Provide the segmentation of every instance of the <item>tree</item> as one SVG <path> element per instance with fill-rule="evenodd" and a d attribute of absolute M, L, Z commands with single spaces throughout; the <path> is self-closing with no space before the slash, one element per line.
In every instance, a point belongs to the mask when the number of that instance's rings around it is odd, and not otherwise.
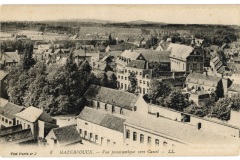
<path fill-rule="evenodd" d="M 26 71 L 27 70 L 35 64 L 35 61 L 33 57 L 33 44 L 29 43 L 27 44 L 25 44 L 25 50 L 23 55 L 22 64 L 23 62 L 23 67 Z"/>
<path fill-rule="evenodd" d="M 110 80 L 108 86 L 108 87 L 113 89 L 117 89 L 117 78 L 115 74 L 114 73 L 110 76 Z"/>
<path fill-rule="evenodd" d="M 166 100 L 166 106 L 170 108 L 174 109 L 178 111 L 183 111 L 185 107 L 186 108 L 187 107 L 189 103 L 188 102 L 185 98 L 185 96 L 178 90 L 173 90 L 170 94 L 168 98 Z"/>
<path fill-rule="evenodd" d="M 106 73 L 104 73 L 101 79 L 101 86 L 106 87 L 108 87 L 108 77 Z"/>
<path fill-rule="evenodd" d="M 129 78 L 130 86 L 129 84 L 128 91 L 131 93 L 135 93 L 137 90 L 137 83 L 138 85 L 136 76 L 135 72 L 131 72 L 128 78 Z"/>
<path fill-rule="evenodd" d="M 229 120 L 230 118 L 230 112 L 232 104 L 231 99 L 229 97 L 225 97 L 220 99 L 212 106 L 211 107 L 210 116 L 213 117 L 220 118 L 218 119 L 225 120 Z"/>
<path fill-rule="evenodd" d="M 160 104 L 158 103 L 164 104 L 160 102 L 162 102 L 162 99 L 164 99 L 169 95 L 172 90 L 172 86 L 171 86 L 168 84 L 162 82 L 155 79 L 153 79 L 150 84 L 149 93 L 147 95 L 148 100 L 149 98 L 149 102 L 156 104 Z"/>

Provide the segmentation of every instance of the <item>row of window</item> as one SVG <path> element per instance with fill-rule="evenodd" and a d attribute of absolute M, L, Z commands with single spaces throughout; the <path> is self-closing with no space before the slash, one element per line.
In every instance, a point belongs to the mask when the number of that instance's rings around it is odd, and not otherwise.
<path fill-rule="evenodd" d="M 113 105 L 112 104 L 111 109 L 112 113 L 115 113 L 116 109 L 115 111 L 115 106 Z M 108 104 L 105 104 L 104 108 L 105 107 L 104 109 L 107 111 L 108 111 Z M 100 102 L 97 102 L 97 109 L 101 108 L 100 107 Z M 123 108 L 120 108 L 120 114 L 123 114 Z M 95 102 L 91 101 L 93 107 L 93 103 Z"/>
<path fill-rule="evenodd" d="M 98 141 L 98 135 L 95 135 L 93 140 L 93 133 L 90 132 L 88 136 L 88 132 L 86 131 L 85 130 L 83 135 L 82 130 L 83 129 L 79 129 L 79 132 L 80 136 L 84 137 L 85 139 L 89 139 L 90 141 L 94 141 L 94 142 Z M 107 139 L 107 145 L 110 145 L 110 141 L 111 140 Z M 103 139 L 104 138 L 101 138 L 101 145 L 103 142 L 102 143 Z M 116 143 L 117 142 L 113 142 L 114 146 Z"/>
<path fill-rule="evenodd" d="M 149 89 L 147 87 L 147 89 L 139 87 L 138 90 L 139 88 L 139 93 L 143 93 L 144 94 L 148 93 Z M 126 89 L 128 89 L 127 84 L 124 84 L 124 88 L 123 88 L 123 84 L 122 82 L 120 88 L 123 89 L 128 90 Z M 147 86 L 149 87 L 149 82 L 147 82 L 148 84 Z M 144 83 L 145 85 L 145 80 Z"/>
<path fill-rule="evenodd" d="M 135 132 L 133 132 L 133 136 L 132 139 L 133 141 L 137 141 L 138 139 L 137 133 Z M 150 145 L 152 144 L 152 139 L 149 135 L 147 138 L 147 142 L 149 146 Z M 143 138 L 145 138 L 143 134 L 140 134 L 140 143 L 144 143 L 145 139 Z M 130 130 L 127 130 L 126 133 L 126 138 L 128 139 L 132 138 L 130 136 Z M 159 146 L 159 139 L 155 139 L 155 145 L 158 146 Z M 163 146 L 167 146 L 167 142 L 164 141 L 163 144 Z"/>
<path fill-rule="evenodd" d="M 25 123 L 20 122 L 22 121 L 17 120 L 17 125 L 20 124 L 22 124 L 24 129 L 25 129 Z M 27 128 L 31 128 L 29 124 L 28 123 Z"/>
<path fill-rule="evenodd" d="M 10 121 L 7 119 L 3 117 L 2 118 L 2 122 L 9 123 L 9 125 L 12 125 L 12 121 Z M 1 117 L 0 116 L 0 118 L 1 118 Z"/>

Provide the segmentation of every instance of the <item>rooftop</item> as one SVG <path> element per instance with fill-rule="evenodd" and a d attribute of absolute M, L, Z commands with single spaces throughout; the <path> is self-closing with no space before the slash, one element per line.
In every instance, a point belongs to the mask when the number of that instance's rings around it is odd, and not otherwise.
<path fill-rule="evenodd" d="M 232 138 L 223 136 L 210 132 L 205 131 L 200 129 L 199 131 L 196 126 L 192 126 L 184 123 L 175 121 L 160 117 L 157 118 L 153 116 L 149 115 L 147 115 L 143 118 L 142 119 L 142 115 L 135 114 L 131 116 L 125 121 L 125 124 L 134 126 L 135 127 L 139 127 L 144 130 L 148 132 L 152 132 L 153 134 L 157 134 L 165 136 L 170 137 L 183 143 L 192 144 L 236 144 L 236 138 Z M 152 124 L 154 121 L 154 125 Z"/>
<path fill-rule="evenodd" d="M 16 114 L 22 111 L 24 108 L 20 106 L 14 104 L 10 102 L 9 102 L 5 105 L 6 106 L 0 109 L 0 113 L 1 115 L 10 119 L 14 119 L 15 118 L 15 114 Z"/>
<path fill-rule="evenodd" d="M 100 111 L 89 107 L 85 107 L 79 115 L 78 118 L 100 126 L 123 133 L 123 128 L 124 130 L 123 124 L 125 121 L 125 119 L 108 114 L 105 112 Z"/>
<path fill-rule="evenodd" d="M 52 129 L 53 132 L 56 137 L 56 138 L 60 144 L 65 145 L 76 143 L 82 140 L 81 139 L 81 138 L 76 128 L 76 125 L 68 125 L 70 126 L 59 127 L 61 128 L 56 128 Z"/>
<path fill-rule="evenodd" d="M 190 54 L 193 50 L 193 49 L 195 49 L 190 46 L 183 45 L 171 43 L 168 48 L 167 51 L 171 51 L 170 57 L 172 57 L 178 59 L 183 60 L 185 61 L 186 59 Z"/>
<path fill-rule="evenodd" d="M 170 59 L 169 57 L 171 52 L 169 51 L 159 51 L 151 50 L 147 50 L 142 52 L 141 53 L 147 61 L 152 62 L 161 62 L 170 63 Z"/>
<path fill-rule="evenodd" d="M 85 94 L 85 98 L 90 99 L 97 100 L 105 103 L 110 104 L 130 110 L 132 110 L 132 106 L 133 108 L 137 100 L 137 96 L 134 94 L 126 92 L 119 90 L 112 89 L 95 85 L 91 85 L 88 89 Z"/>
<path fill-rule="evenodd" d="M 127 67 L 133 68 L 144 69 L 146 68 L 146 64 L 145 66 L 146 62 L 142 60 L 133 60 L 129 62 L 126 66 Z"/>
<path fill-rule="evenodd" d="M 127 59 L 136 60 L 140 55 L 141 54 L 130 50 L 125 50 L 121 55 L 121 56 L 126 58 Z"/>
<path fill-rule="evenodd" d="M 4 70 L 0 70 L 0 80 L 3 80 L 8 74 L 9 73 L 2 71 Z"/>
<path fill-rule="evenodd" d="M 202 84 L 210 86 L 217 86 L 218 83 L 221 79 L 221 77 L 206 75 L 199 73 L 194 72 L 192 73 L 191 73 L 187 76 L 186 81 L 187 82 L 199 84 Z"/>
<path fill-rule="evenodd" d="M 7 143 L 17 143 L 24 142 L 30 140 L 32 140 L 34 138 L 32 134 L 30 127 L 29 129 L 26 129 L 18 131 L 3 135 L 0 135 L 0 144 Z"/>

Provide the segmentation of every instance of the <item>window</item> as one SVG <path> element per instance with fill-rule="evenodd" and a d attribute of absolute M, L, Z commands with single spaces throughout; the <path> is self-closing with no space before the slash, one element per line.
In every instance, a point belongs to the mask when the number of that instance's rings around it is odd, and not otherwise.
<path fill-rule="evenodd" d="M 82 129 L 79 129 L 79 133 L 81 136 L 82 132 Z"/>
<path fill-rule="evenodd" d="M 98 140 L 98 135 L 95 135 L 95 140 Z"/>
<path fill-rule="evenodd" d="M 2 116 L 2 121 L 4 121 L 4 118 Z"/>
<path fill-rule="evenodd" d="M 189 66 L 189 70 L 192 70 L 193 68 L 193 64 L 190 64 Z"/>
<path fill-rule="evenodd" d="M 120 109 L 120 113 L 122 116 L 123 112 L 123 108 Z"/>
<path fill-rule="evenodd" d="M 105 104 L 105 110 L 107 110 L 107 104 Z"/>
<path fill-rule="evenodd" d="M 115 106 L 112 106 L 112 113 L 116 112 L 115 111 Z"/>
<path fill-rule="evenodd" d="M 198 62 L 197 66 L 197 70 L 200 71 L 200 64 Z"/>
<path fill-rule="evenodd" d="M 110 141 L 111 140 L 107 139 L 107 145 L 110 145 Z"/>
<path fill-rule="evenodd" d="M 27 125 L 28 130 L 30 127 L 30 125 Z"/>
<path fill-rule="evenodd" d="M 129 73 L 132 71 L 128 70 Z"/>
<path fill-rule="evenodd" d="M 127 85 L 125 83 L 125 91 L 127 89 Z"/>
<path fill-rule="evenodd" d="M 148 145 L 151 145 L 151 137 L 148 137 Z"/>
<path fill-rule="evenodd" d="M 138 75 L 138 72 L 136 70 L 136 75 Z"/>
<path fill-rule="evenodd" d="M 142 134 L 140 134 L 140 143 L 144 143 L 144 135 Z"/>
<path fill-rule="evenodd" d="M 143 84 L 145 84 L 145 81 L 143 81 Z"/>
<path fill-rule="evenodd" d="M 142 72 L 139 72 L 140 75 L 142 75 Z"/>
<path fill-rule="evenodd" d="M 87 136 L 87 131 L 84 131 L 84 138 L 88 137 Z"/>
<path fill-rule="evenodd" d="M 97 102 L 97 109 L 100 108 L 100 102 Z"/>
<path fill-rule="evenodd" d="M 149 84 L 150 85 L 148 81 L 147 80 L 147 85 L 149 88 Z"/>
<path fill-rule="evenodd" d="M 125 80 L 127 80 L 127 77 L 125 77 Z"/>
<path fill-rule="evenodd" d="M 12 123 L 12 121 L 9 121 L 10 126 Z"/>
<path fill-rule="evenodd" d="M 90 138 L 92 138 L 92 133 L 90 133 Z"/>
<path fill-rule="evenodd" d="M 159 146 L 159 140 L 157 138 L 155 141 L 155 145 L 158 146 Z"/>
<path fill-rule="evenodd" d="M 135 132 L 133 132 L 133 141 L 137 141 L 137 133 Z"/>
<path fill-rule="evenodd" d="M 123 79 L 123 76 L 121 76 L 121 79 Z"/>
<path fill-rule="evenodd" d="M 163 143 L 163 146 L 167 147 L 165 146 L 167 146 L 167 142 L 165 140 Z"/>
<path fill-rule="evenodd" d="M 5 123 L 8 123 L 8 119 L 5 119 Z"/>
<path fill-rule="evenodd" d="M 118 74 L 118 79 L 120 79 L 120 76 Z"/>
<path fill-rule="evenodd" d="M 125 71 L 126 72 L 127 72 L 126 68 Z"/>
<path fill-rule="evenodd" d="M 121 83 L 121 89 L 123 89 L 123 83 Z"/>
<path fill-rule="evenodd" d="M 130 138 L 130 130 L 126 130 L 126 138 Z"/>
<path fill-rule="evenodd" d="M 86 123 L 85 121 L 85 125 L 88 125 L 87 121 Z"/>
<path fill-rule="evenodd" d="M 139 79 L 139 83 L 142 83 L 141 79 L 140 81 Z"/>
<path fill-rule="evenodd" d="M 145 88 L 143 88 L 143 94 L 145 94 Z"/>

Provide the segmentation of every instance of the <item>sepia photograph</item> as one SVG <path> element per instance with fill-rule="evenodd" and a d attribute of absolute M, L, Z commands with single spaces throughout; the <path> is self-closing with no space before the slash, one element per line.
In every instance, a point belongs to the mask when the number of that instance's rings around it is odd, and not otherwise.
<path fill-rule="evenodd" d="M 0 5 L 0 157 L 132 157 L 175 156 L 239 156 L 240 152 L 240 5 L 228 4 L 221 5 L 199 4 L 186 5 L 146 4 L 103 4 L 99 5 L 69 4 L 47 4 L 43 5 Z"/>

